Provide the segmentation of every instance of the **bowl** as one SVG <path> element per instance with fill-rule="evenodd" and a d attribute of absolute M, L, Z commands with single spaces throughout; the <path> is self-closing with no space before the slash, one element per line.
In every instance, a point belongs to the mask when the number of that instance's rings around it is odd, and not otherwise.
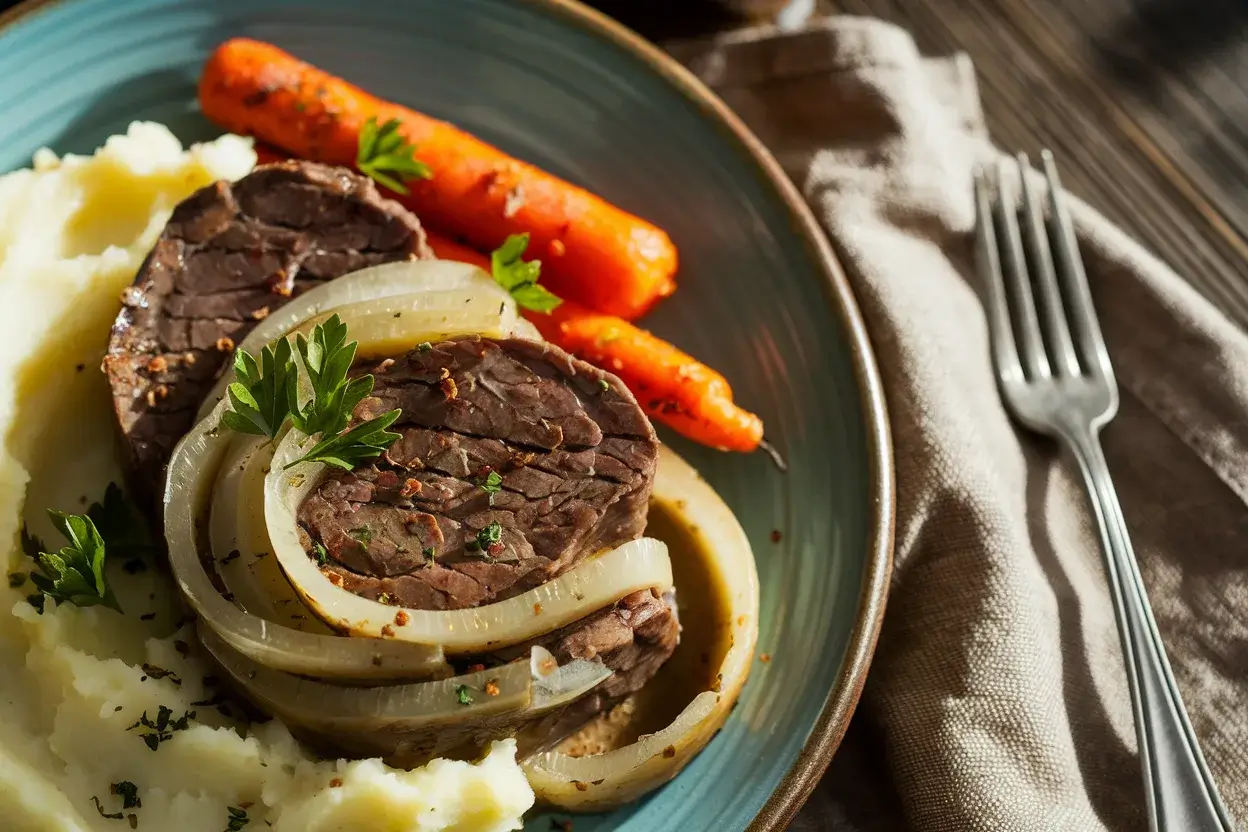
<path fill-rule="evenodd" d="M 659 50 L 603 16 L 569 0 L 371 0 L 367 3 L 309 0 L 32 0 L 0 16 L 0 172 L 28 165 L 36 148 L 88 153 L 137 118 L 165 122 L 186 144 L 221 132 L 198 113 L 194 82 L 208 51 L 232 35 L 264 39 L 376 93 L 455 123 L 516 155 L 590 189 L 669 231 L 680 252 L 679 290 L 643 323 L 726 374 L 740 402 L 764 418 L 769 439 L 792 466 L 784 475 L 763 455 L 722 454 L 662 435 L 710 481 L 741 519 L 756 553 L 762 590 L 759 659 L 736 710 L 710 746 L 669 785 L 621 811 L 576 819 L 576 830 L 782 829 L 820 777 L 845 730 L 862 687 L 883 613 L 892 546 L 893 479 L 887 416 L 867 333 L 842 269 L 807 207 L 770 155 L 714 95 Z M 535 813 L 526 830 L 549 830 L 551 819 Z"/>

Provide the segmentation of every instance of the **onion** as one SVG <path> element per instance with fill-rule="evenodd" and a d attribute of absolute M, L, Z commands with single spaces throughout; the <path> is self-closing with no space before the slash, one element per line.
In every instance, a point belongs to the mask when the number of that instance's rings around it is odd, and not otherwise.
<path fill-rule="evenodd" d="M 384 757 L 394 765 L 415 766 L 434 756 L 476 751 L 481 736 L 497 738 L 514 733 L 525 723 L 576 700 L 613 674 L 600 662 L 577 659 L 560 666 L 544 647 L 532 647 L 528 658 L 490 669 L 424 683 L 375 687 L 347 687 L 303 678 L 259 665 L 232 649 L 213 629 L 200 623 L 201 642 L 237 688 L 262 709 L 280 718 L 290 729 L 326 742 L 357 757 Z"/>
<path fill-rule="evenodd" d="M 320 463 L 301 463 L 286 471 L 284 466 L 299 457 L 315 440 L 292 429 L 279 445 L 265 483 L 264 503 L 270 541 L 283 571 L 308 608 L 336 630 L 362 636 L 441 645 L 450 655 L 482 652 L 519 644 L 574 622 L 640 589 L 669 589 L 673 582 L 666 544 L 650 538 L 637 539 L 584 562 L 560 576 L 521 595 L 476 608 L 446 611 L 399 608 L 359 596 L 333 584 L 303 549 L 295 512 L 303 500 L 322 481 L 330 468 Z M 396 626 L 396 617 L 407 622 Z"/>
<path fill-rule="evenodd" d="M 331 634 L 332 630 L 310 615 L 286 579 L 274 557 L 265 525 L 263 502 L 264 477 L 273 459 L 273 445 L 264 438 L 239 435 L 234 437 L 221 465 L 213 490 L 209 526 L 211 549 L 216 571 L 236 605 L 246 612 L 300 631 Z"/>
<path fill-rule="evenodd" d="M 419 260 L 385 264 L 360 270 L 324 283 L 294 298 L 261 321 L 237 346 L 255 355 L 266 345 L 287 334 L 306 321 L 334 309 L 352 304 L 375 302 L 398 295 L 410 296 L 455 293 L 462 299 L 491 298 L 509 307 L 515 324 L 514 335 L 537 339 L 536 330 L 526 321 L 515 316 L 514 301 L 487 273 L 472 265 L 443 260 Z M 225 390 L 232 378 L 232 373 L 226 372 L 214 386 L 201 408 L 196 419 L 203 420 L 225 395 Z"/>
<path fill-rule="evenodd" d="M 723 724 L 749 674 L 757 635 L 759 600 L 756 566 L 748 539 L 733 513 L 697 472 L 667 446 L 661 448 L 653 499 L 672 505 L 688 529 L 698 534 L 715 557 L 712 564 L 715 578 L 726 591 L 731 613 L 731 643 L 719 667 L 717 689 L 698 693 L 668 726 L 627 746 L 599 754 L 577 757 L 555 750 L 535 755 L 522 763 L 527 777 L 539 800 L 567 810 L 601 811 L 630 802 L 672 778 L 704 747 Z M 678 593 L 696 589 L 677 587 Z"/>
<path fill-rule="evenodd" d="M 422 678 L 446 672 L 441 648 L 386 640 L 350 638 L 304 632 L 276 624 L 242 610 L 225 599 L 211 581 L 201 559 L 196 520 L 200 510 L 208 505 L 217 473 L 235 435 L 217 425 L 229 403 L 222 403 L 178 444 L 171 459 L 164 497 L 164 523 L 172 570 L 183 594 L 198 614 L 229 645 L 252 660 L 274 669 L 332 678 L 368 678 L 377 679 Z"/>

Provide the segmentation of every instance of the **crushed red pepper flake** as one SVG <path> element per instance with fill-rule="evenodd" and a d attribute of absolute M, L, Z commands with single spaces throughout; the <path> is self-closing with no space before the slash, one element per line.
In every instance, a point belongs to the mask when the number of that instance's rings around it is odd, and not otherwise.
<path fill-rule="evenodd" d="M 406 612 L 401 610 L 395 614 L 394 623 L 398 626 L 406 626 L 410 621 L 410 615 Z"/>
<path fill-rule="evenodd" d="M 783 538 L 783 533 L 778 529 L 773 529 L 771 533 L 770 538 L 773 543 L 779 543 Z"/>
<path fill-rule="evenodd" d="M 535 615 L 541 615 L 543 609 L 542 604 L 536 602 L 533 606 L 533 610 Z"/>
<path fill-rule="evenodd" d="M 225 352 L 232 351 L 235 347 L 235 343 L 232 338 L 226 336 L 222 336 L 215 342 L 215 346 L 218 351 Z"/>
<path fill-rule="evenodd" d="M 151 358 L 148 363 L 147 368 L 151 373 L 164 373 L 168 368 L 168 360 L 163 356 L 158 355 Z"/>
<path fill-rule="evenodd" d="M 401 487 L 400 492 L 400 496 L 407 498 L 411 497 L 421 492 L 422 488 L 421 482 L 413 478 L 407 478 Z"/>
<path fill-rule="evenodd" d="M 343 786 L 343 780 L 340 778 L 335 777 L 329 781 L 329 788 L 338 788 Z"/>
<path fill-rule="evenodd" d="M 343 585 L 343 579 L 341 575 L 335 572 L 330 572 L 328 576 L 328 580 L 334 585 L 340 587 Z"/>
<path fill-rule="evenodd" d="M 251 316 L 253 319 L 258 321 L 263 320 L 269 316 L 270 312 L 270 306 L 264 306 L 252 311 Z"/>
<path fill-rule="evenodd" d="M 498 696 L 500 692 L 499 684 L 497 680 L 488 680 L 484 687 L 484 692 L 489 696 Z"/>
<path fill-rule="evenodd" d="M 759 655 L 759 660 L 764 663 L 770 663 L 771 659 L 771 655 L 768 653 L 763 653 Z"/>
<path fill-rule="evenodd" d="M 381 628 L 381 635 L 384 637 L 390 638 L 394 637 L 395 633 L 394 629 L 391 625 L 387 624 Z"/>
<path fill-rule="evenodd" d="M 669 745 L 662 751 L 662 756 L 669 759 L 674 757 L 676 753 L 675 746 Z"/>

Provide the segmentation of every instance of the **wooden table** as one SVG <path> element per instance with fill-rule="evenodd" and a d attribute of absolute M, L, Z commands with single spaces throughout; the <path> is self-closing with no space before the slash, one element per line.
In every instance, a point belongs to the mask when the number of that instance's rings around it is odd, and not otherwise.
<path fill-rule="evenodd" d="M 923 53 L 936 56 L 965 50 L 975 63 L 991 135 L 1001 148 L 1032 153 L 1048 146 L 1060 156 L 1064 184 L 1133 235 L 1239 323 L 1248 327 L 1248 100 L 1248 3 L 1243 0 L 817 0 L 817 14 L 841 13 L 885 18 L 911 31 Z M 714 0 L 597 0 L 593 4 L 655 41 L 722 32 L 751 22 L 725 10 L 728 4 Z"/>

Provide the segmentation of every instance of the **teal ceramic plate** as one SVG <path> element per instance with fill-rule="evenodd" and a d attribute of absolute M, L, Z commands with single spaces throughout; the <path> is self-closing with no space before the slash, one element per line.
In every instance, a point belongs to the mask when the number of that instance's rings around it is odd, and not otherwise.
<path fill-rule="evenodd" d="M 649 798 L 614 814 L 576 820 L 577 831 L 781 829 L 817 780 L 839 742 L 861 689 L 882 615 L 892 539 L 892 468 L 884 403 L 867 336 L 842 272 L 805 206 L 769 155 L 711 93 L 656 49 L 592 11 L 565 0 L 299 0 L 32 0 L 0 20 L 0 171 L 25 166 L 41 144 L 63 152 L 89 152 L 137 118 L 166 122 L 185 143 L 219 133 L 197 113 L 194 81 L 208 51 L 227 37 L 241 35 L 268 40 L 379 95 L 442 117 L 519 156 L 586 187 L 669 231 L 681 252 L 680 290 L 645 323 L 728 375 L 740 402 L 763 415 L 770 440 L 793 465 L 788 475 L 778 474 L 764 456 L 720 455 L 665 436 L 701 470 L 742 520 L 757 554 L 762 590 L 760 650 L 772 659 L 756 665 L 738 707 L 718 737 L 677 779 Z M 550 820 L 537 817 L 526 828 L 548 830 Z"/>

